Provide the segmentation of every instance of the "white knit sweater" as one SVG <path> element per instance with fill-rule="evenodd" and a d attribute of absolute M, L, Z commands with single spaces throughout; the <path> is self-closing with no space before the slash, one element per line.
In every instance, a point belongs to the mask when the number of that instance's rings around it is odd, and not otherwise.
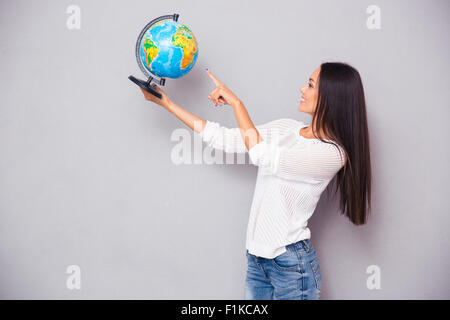
<path fill-rule="evenodd" d="M 263 140 L 249 150 L 249 157 L 252 164 L 258 166 L 258 171 L 255 189 L 247 228 L 246 247 L 251 254 L 270 259 L 286 252 L 286 245 L 312 237 L 307 222 L 313 213 L 321 194 L 335 175 L 344 165 L 347 158 L 344 149 L 339 146 L 341 154 L 335 145 L 323 142 L 317 139 L 308 139 L 299 134 L 300 129 L 309 125 L 293 119 L 282 118 L 256 127 Z M 218 122 L 207 121 L 206 127 L 198 134 L 212 148 L 222 150 L 227 153 L 243 153 L 247 152 L 240 128 L 228 128 L 221 126 Z"/>

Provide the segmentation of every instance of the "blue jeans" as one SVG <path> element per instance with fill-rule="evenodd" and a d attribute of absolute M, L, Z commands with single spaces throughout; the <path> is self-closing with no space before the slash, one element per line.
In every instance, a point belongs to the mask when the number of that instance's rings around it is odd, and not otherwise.
<path fill-rule="evenodd" d="M 260 257 L 251 254 L 247 251 L 248 266 L 245 283 L 245 300 L 316 300 L 320 299 L 321 279 L 321 274 L 318 259 L 310 240 L 306 239 L 286 246 L 286 252 L 272 259 Z"/>

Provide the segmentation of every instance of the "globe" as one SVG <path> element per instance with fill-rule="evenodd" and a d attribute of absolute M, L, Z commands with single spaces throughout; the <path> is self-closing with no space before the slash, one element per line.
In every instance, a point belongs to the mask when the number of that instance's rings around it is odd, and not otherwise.
<path fill-rule="evenodd" d="M 198 46 L 195 37 L 188 27 L 178 22 L 178 14 L 159 16 L 149 22 L 142 30 L 139 35 L 135 48 L 135 56 L 139 67 L 147 78 L 145 81 L 130 75 L 128 79 L 149 93 L 161 99 L 163 95 L 153 88 L 157 83 L 164 87 L 166 78 L 176 79 L 185 76 L 194 66 L 198 56 Z"/>
<path fill-rule="evenodd" d="M 175 79 L 185 76 L 194 66 L 198 56 L 198 46 L 195 38 L 190 29 L 183 24 L 173 20 L 162 20 L 152 25 L 146 30 L 141 39 L 139 44 L 139 56 L 143 66 L 151 73 L 162 78 L 166 77 Z"/>

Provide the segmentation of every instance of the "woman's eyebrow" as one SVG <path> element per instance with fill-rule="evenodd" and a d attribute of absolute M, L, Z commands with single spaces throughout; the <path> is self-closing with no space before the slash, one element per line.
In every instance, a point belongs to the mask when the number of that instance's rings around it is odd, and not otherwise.
<path fill-rule="evenodd" d="M 311 78 L 308 79 L 312 81 L 315 82 L 312 78 Z"/>

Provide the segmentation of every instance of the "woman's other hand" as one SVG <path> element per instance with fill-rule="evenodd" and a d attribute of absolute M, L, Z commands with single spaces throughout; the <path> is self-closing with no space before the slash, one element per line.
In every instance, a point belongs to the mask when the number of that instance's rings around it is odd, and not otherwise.
<path fill-rule="evenodd" d="M 167 95 L 163 90 L 156 85 L 154 86 L 152 85 L 151 89 L 153 89 L 162 95 L 161 99 L 152 94 L 141 88 L 140 88 L 143 93 L 146 100 L 151 101 L 165 108 L 167 108 L 171 102 L 170 98 Z"/>

